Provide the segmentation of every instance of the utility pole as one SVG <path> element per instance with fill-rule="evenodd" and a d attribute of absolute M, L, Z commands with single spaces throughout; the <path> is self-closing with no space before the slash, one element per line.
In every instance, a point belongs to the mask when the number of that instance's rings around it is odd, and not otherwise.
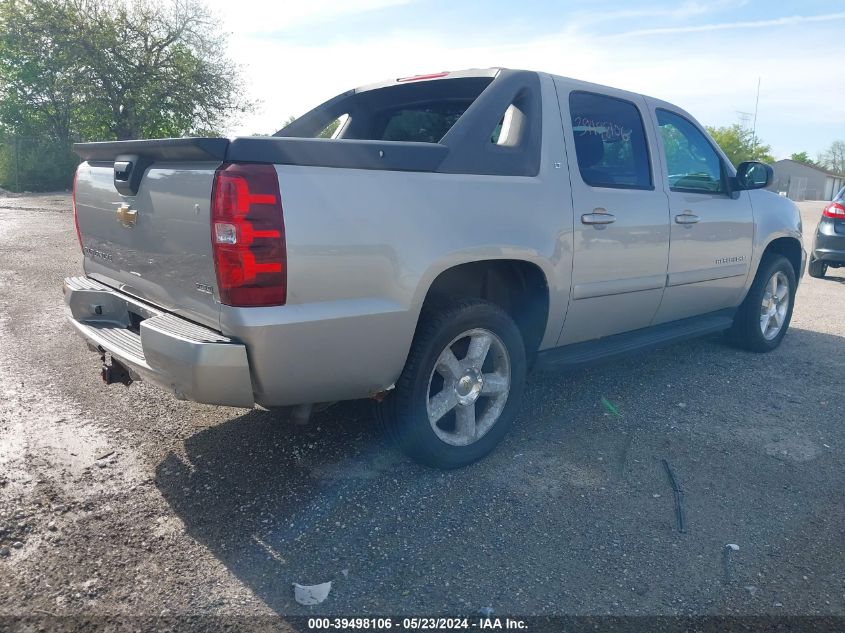
<path fill-rule="evenodd" d="M 753 119 L 752 132 L 752 154 L 756 149 L 756 145 L 757 141 L 756 136 L 756 126 L 760 91 L 761 77 L 758 76 L 758 82 L 756 98 L 755 103 L 755 107 Z"/>
<path fill-rule="evenodd" d="M 748 127 L 754 113 L 742 111 L 736 111 L 737 116 L 740 126 L 743 131 L 747 131 Z"/>

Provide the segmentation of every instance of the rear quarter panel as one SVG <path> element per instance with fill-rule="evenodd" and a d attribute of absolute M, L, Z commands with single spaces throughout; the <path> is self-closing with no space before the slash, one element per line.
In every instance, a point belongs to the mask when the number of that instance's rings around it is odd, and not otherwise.
<path fill-rule="evenodd" d="M 535 177 L 516 177 L 277 166 L 284 212 L 288 257 L 288 304 L 282 307 L 241 310 L 221 306 L 222 330 L 247 341 L 258 403 L 273 405 L 363 397 L 390 387 L 402 371 L 427 291 L 440 272 L 462 263 L 488 259 L 514 259 L 535 263 L 546 276 L 550 294 L 550 316 L 541 348 L 555 344 L 568 303 L 571 274 L 572 206 L 558 110 L 550 81 L 544 76 L 544 136 L 541 172 Z"/>

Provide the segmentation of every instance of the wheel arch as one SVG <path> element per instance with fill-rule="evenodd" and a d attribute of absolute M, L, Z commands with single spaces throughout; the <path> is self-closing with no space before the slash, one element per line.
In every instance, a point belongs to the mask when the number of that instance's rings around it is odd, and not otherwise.
<path fill-rule="evenodd" d="M 763 252 L 761 259 L 768 254 L 776 254 L 784 256 L 789 261 L 793 268 L 795 274 L 796 282 L 800 280 L 803 270 L 803 264 L 804 260 L 802 243 L 798 238 L 790 236 L 784 236 L 775 238 L 768 242 Z"/>
<path fill-rule="evenodd" d="M 738 304 L 737 309 L 743 305 L 759 272 L 761 264 L 767 255 L 772 254 L 784 256 L 790 263 L 795 274 L 796 284 L 796 289 L 802 275 L 805 264 L 805 257 L 800 234 L 790 233 L 781 233 L 770 236 L 765 247 L 757 252 L 754 256 L 742 296 L 742 301 Z"/>
<path fill-rule="evenodd" d="M 423 309 L 451 297 L 484 299 L 502 307 L 514 320 L 522 335 L 529 363 L 533 360 L 548 327 L 550 307 L 549 276 L 538 263 L 524 259 L 510 258 L 489 258 L 461 262 L 443 268 L 431 276 L 418 303 L 421 315 Z"/>

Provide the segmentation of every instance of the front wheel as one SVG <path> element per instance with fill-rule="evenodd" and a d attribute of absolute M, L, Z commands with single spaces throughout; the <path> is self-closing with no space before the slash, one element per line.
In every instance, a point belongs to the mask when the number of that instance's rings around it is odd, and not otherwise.
<path fill-rule="evenodd" d="M 524 344 L 520 331 L 507 313 L 495 304 L 480 300 L 467 300 L 436 306 L 427 306 L 423 313 L 404 369 L 394 389 L 380 406 L 380 411 L 391 433 L 401 448 L 414 459 L 426 465 L 441 468 L 458 468 L 482 458 L 498 444 L 512 425 L 519 409 L 525 382 L 526 364 Z"/>
<path fill-rule="evenodd" d="M 795 272 L 790 262 L 783 256 L 770 254 L 764 256 L 759 266 L 757 274 L 745 299 L 736 313 L 733 326 L 728 332 L 728 339 L 737 346 L 756 352 L 769 352 L 778 347 L 787 331 L 792 315 L 796 286 Z"/>

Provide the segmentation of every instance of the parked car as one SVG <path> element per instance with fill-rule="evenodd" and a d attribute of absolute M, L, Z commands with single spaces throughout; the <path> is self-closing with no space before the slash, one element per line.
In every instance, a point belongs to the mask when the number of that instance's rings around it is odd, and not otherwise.
<path fill-rule="evenodd" d="M 423 463 L 446 468 L 462 466 L 486 455 L 503 437 L 518 416 L 526 375 L 530 369 L 575 367 L 689 337 L 724 331 L 736 345 L 759 353 L 776 349 L 787 330 L 805 261 L 798 210 L 791 201 L 764 190 L 773 175 L 770 167 L 753 161 L 734 167 L 694 117 L 672 104 L 622 90 L 532 71 L 485 69 L 402 78 L 346 92 L 315 108 L 271 137 L 193 138 L 76 144 L 82 159 L 74 185 L 74 211 L 86 276 L 66 279 L 63 290 L 73 326 L 102 357 L 105 382 L 152 381 L 181 399 L 240 407 L 273 407 L 371 397 L 400 446 Z M 316 138 L 335 126 L 333 138 Z"/>
<path fill-rule="evenodd" d="M 829 267 L 838 268 L 845 265 L 845 187 L 838 192 L 838 194 L 824 208 L 815 234 L 813 246 L 808 265 L 808 271 L 811 277 L 824 278 Z"/>

